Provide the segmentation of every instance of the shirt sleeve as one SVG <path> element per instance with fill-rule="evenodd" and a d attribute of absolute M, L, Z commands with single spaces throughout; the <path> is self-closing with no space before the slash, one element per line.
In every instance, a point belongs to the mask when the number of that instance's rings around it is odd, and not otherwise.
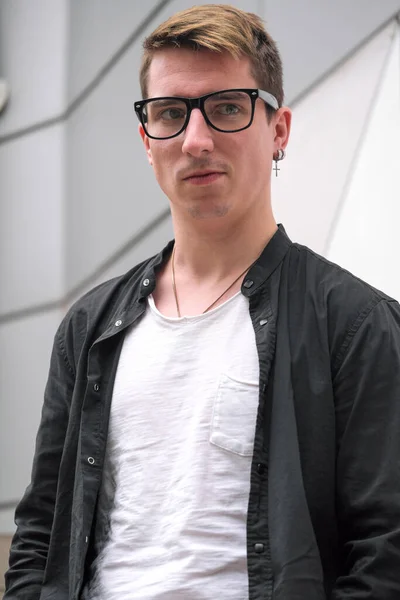
<path fill-rule="evenodd" d="M 341 569 L 331 600 L 398 600 L 400 596 L 400 307 L 396 301 L 381 300 L 364 320 L 356 332 L 350 334 L 351 340 L 346 340 L 347 350 L 334 382 L 337 431 L 337 506 Z"/>
<path fill-rule="evenodd" d="M 9 568 L 5 576 L 5 591 L 4 600 L 39 600 L 41 592 L 50 539 L 56 496 L 59 469 L 68 422 L 70 400 L 74 384 L 74 374 L 65 354 L 62 342 L 61 325 L 56 335 L 51 356 L 49 375 L 46 387 L 41 419 L 37 437 L 30 484 L 16 509 L 15 518 L 17 528 L 11 544 Z"/>

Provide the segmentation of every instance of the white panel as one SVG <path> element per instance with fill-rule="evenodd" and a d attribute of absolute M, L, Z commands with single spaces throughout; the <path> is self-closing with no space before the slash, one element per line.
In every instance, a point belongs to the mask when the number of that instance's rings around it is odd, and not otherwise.
<path fill-rule="evenodd" d="M 279 222 L 283 222 L 292 238 L 310 246 L 319 253 L 323 253 L 335 213 L 349 175 L 354 168 L 354 157 L 363 135 L 369 112 L 374 104 L 376 93 L 390 50 L 390 45 L 397 26 L 393 23 L 306 97 L 294 108 L 292 134 L 287 150 L 287 157 L 280 165 L 279 177 L 272 176 L 274 209 Z"/>
<path fill-rule="evenodd" d="M 400 283 L 399 270 L 400 248 L 399 230 L 400 214 L 400 179 L 399 175 L 400 155 L 400 36 L 399 33 L 393 45 L 391 57 L 382 86 L 376 100 L 375 109 L 371 117 L 357 164 L 353 165 L 354 171 L 351 186 L 345 199 L 328 254 L 329 259 L 339 263 L 373 285 L 400 300 Z"/>
<path fill-rule="evenodd" d="M 141 42 L 138 41 L 121 59 L 89 98 L 74 112 L 68 123 L 67 227 L 68 231 L 67 284 L 69 290 L 88 276 L 103 262 L 168 206 L 168 200 L 163 195 L 148 164 L 141 140 L 138 133 L 138 123 L 133 108 L 133 101 L 141 97 L 138 79 L 141 56 Z M 192 5 L 191 2 L 177 1 L 170 3 L 167 7 L 143 34 L 143 39 L 162 21 L 179 10 Z M 247 2 L 245 7 L 251 10 L 256 3 Z M 244 8 L 244 2 L 234 2 Z"/>
<path fill-rule="evenodd" d="M 8 534 L 11 535 L 15 532 L 16 527 L 14 521 L 14 517 L 15 509 L 9 509 L 5 510 L 0 510 L 0 535 Z"/>
<path fill-rule="evenodd" d="M 1 350 L 0 373 L 0 488 L 0 503 L 18 499 L 29 482 L 36 434 L 42 406 L 44 389 L 48 371 L 50 354 L 54 335 L 62 314 L 56 312 L 45 315 L 0 325 L 0 346 Z"/>
<path fill-rule="evenodd" d="M 61 296 L 63 279 L 62 250 L 63 237 L 62 232 L 64 181 L 63 177 L 64 147 L 64 125 L 58 125 L 0 146 L 0 279 L 2 283 L 0 298 L 0 314 L 51 300 L 57 299 Z"/>
<path fill-rule="evenodd" d="M 0 64 L 2 71 L 0 75 L 7 79 L 11 87 L 11 96 L 8 108 L 0 119 L 0 136 L 58 115 L 64 111 L 66 99 L 66 74 L 68 19 L 68 0 L 2 0 L 0 4 Z"/>

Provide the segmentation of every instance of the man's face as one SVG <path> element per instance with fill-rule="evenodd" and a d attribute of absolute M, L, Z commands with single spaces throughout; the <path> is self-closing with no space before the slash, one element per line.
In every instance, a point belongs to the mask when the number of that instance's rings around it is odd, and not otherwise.
<path fill-rule="evenodd" d="M 276 117 L 268 124 L 264 101 L 257 99 L 253 123 L 248 129 L 234 133 L 225 133 L 214 130 L 205 121 L 199 109 L 193 109 L 187 129 L 175 138 L 164 140 L 148 139 L 140 125 L 140 132 L 144 142 L 150 163 L 154 169 L 159 185 L 170 200 L 173 216 L 185 213 L 197 219 L 213 219 L 230 215 L 239 219 L 250 211 L 256 211 L 268 202 L 272 162 L 274 152 L 285 145 L 279 137 L 280 132 Z M 220 54 L 202 50 L 198 52 L 180 48 L 157 51 L 151 63 L 148 81 L 148 97 L 173 96 L 196 97 L 217 91 L 236 88 L 258 88 L 257 84 L 250 72 L 250 60 L 246 57 L 236 60 L 227 53 Z M 205 176 L 189 177 L 197 172 L 210 174 Z"/>

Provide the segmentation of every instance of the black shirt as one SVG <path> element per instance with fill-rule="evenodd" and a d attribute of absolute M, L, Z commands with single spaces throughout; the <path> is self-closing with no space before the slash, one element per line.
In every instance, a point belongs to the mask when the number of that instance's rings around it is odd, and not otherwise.
<path fill-rule="evenodd" d="M 306 248 L 291 242 L 281 226 L 245 278 L 241 290 L 249 300 L 249 310 L 255 333 L 260 369 L 260 393 L 251 472 L 251 483 L 247 522 L 247 550 L 250 600 L 355 600 L 398 600 L 400 594 L 400 308 L 397 302 Z M 55 338 L 33 465 L 32 480 L 16 511 L 17 530 L 12 543 L 4 600 L 78 600 L 93 554 L 93 532 L 106 443 L 113 384 L 125 330 L 143 317 L 147 296 L 154 290 L 157 270 L 170 255 L 173 245 L 171 241 L 161 253 L 137 266 L 124 275 L 100 285 L 78 301 L 63 319 Z"/>

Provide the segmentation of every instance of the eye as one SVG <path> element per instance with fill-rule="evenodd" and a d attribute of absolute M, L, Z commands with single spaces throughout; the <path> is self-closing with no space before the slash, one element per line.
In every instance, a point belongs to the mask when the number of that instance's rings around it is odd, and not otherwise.
<path fill-rule="evenodd" d="M 181 119 L 185 117 L 185 111 L 179 108 L 169 108 L 159 113 L 158 117 L 159 119 L 168 120 L 176 120 Z"/>
<path fill-rule="evenodd" d="M 223 115 L 229 116 L 238 114 L 241 110 L 240 107 L 234 104 L 221 104 L 216 107 L 214 112 L 218 112 Z"/>

